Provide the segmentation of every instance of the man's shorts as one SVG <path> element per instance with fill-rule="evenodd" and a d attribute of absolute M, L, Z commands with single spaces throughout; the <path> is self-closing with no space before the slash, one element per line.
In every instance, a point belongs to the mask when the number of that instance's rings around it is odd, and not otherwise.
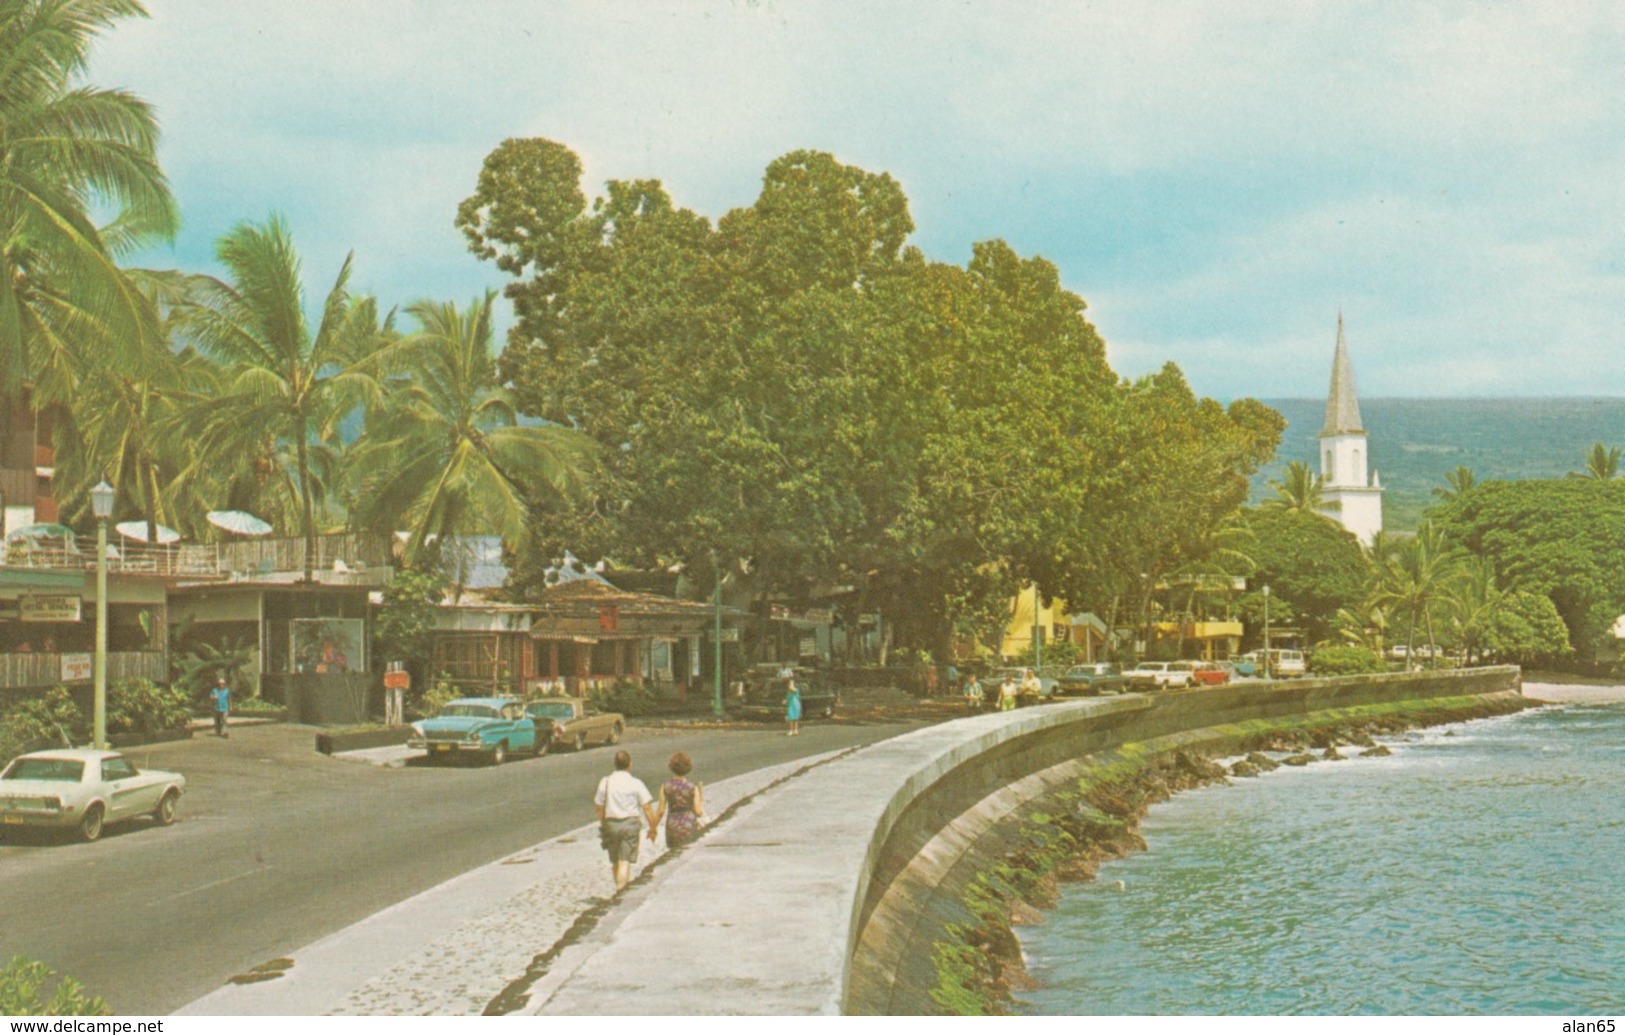
<path fill-rule="evenodd" d="M 608 853 L 612 862 L 635 863 L 638 858 L 642 829 L 642 822 L 634 817 L 623 819 L 609 819 L 602 822 L 600 830 L 601 845 Z"/>

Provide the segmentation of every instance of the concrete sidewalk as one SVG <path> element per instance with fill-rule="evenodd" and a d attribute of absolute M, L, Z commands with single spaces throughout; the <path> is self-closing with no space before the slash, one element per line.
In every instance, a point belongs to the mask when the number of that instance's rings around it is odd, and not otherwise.
<path fill-rule="evenodd" d="M 588 824 L 446 882 L 294 952 L 230 983 L 176 1011 L 177 1015 L 480 1015 L 509 985 L 529 983 L 548 960 L 604 921 L 611 922 L 634 905 L 639 886 L 615 897 L 607 860 L 598 843 L 596 824 Z M 727 825 L 726 810 L 756 794 L 848 751 L 813 756 L 706 785 L 706 806 L 715 826 Z M 663 833 L 653 846 L 645 840 L 637 870 L 640 874 L 667 853 Z"/>

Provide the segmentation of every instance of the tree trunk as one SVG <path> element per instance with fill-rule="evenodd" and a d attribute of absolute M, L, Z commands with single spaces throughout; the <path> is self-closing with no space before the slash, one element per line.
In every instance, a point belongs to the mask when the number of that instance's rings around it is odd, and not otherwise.
<path fill-rule="evenodd" d="M 308 583 L 313 581 L 315 545 L 314 510 L 310 481 L 305 421 L 300 420 L 297 427 L 296 452 L 301 495 L 303 528 L 305 543 L 303 571 L 303 580 Z"/>

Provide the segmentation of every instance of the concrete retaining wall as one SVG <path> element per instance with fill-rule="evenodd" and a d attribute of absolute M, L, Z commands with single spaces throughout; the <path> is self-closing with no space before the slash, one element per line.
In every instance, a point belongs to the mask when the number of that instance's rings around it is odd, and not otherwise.
<path fill-rule="evenodd" d="M 888 927 L 912 924 L 909 895 L 893 887 L 905 870 L 913 882 L 946 872 L 1000 815 L 1077 775 L 1079 757 L 1127 743 L 1186 736 L 1199 740 L 1203 729 L 1249 720 L 1293 717 L 1367 704 L 1517 691 L 1520 670 L 1505 667 L 1460 671 L 1241 684 L 1205 690 L 1075 701 L 948 722 L 871 746 L 798 776 L 744 810 L 689 849 L 581 967 L 557 986 L 539 1012 L 567 1014 L 636 1011 L 645 997 L 653 1013 L 833 1014 L 887 1012 L 900 1006 L 888 993 L 910 938 Z M 915 866 L 928 843 L 944 857 Z M 887 928 L 863 937 L 872 923 Z M 628 997 L 639 986 L 653 995 Z"/>

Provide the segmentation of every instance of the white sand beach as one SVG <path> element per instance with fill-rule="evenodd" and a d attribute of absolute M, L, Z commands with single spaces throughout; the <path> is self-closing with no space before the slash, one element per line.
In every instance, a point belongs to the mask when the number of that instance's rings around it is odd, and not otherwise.
<path fill-rule="evenodd" d="M 1625 685 L 1595 685 L 1583 683 L 1556 683 L 1527 681 L 1522 684 L 1522 693 L 1528 698 L 1556 703 L 1575 703 L 1596 704 L 1625 702 Z"/>

